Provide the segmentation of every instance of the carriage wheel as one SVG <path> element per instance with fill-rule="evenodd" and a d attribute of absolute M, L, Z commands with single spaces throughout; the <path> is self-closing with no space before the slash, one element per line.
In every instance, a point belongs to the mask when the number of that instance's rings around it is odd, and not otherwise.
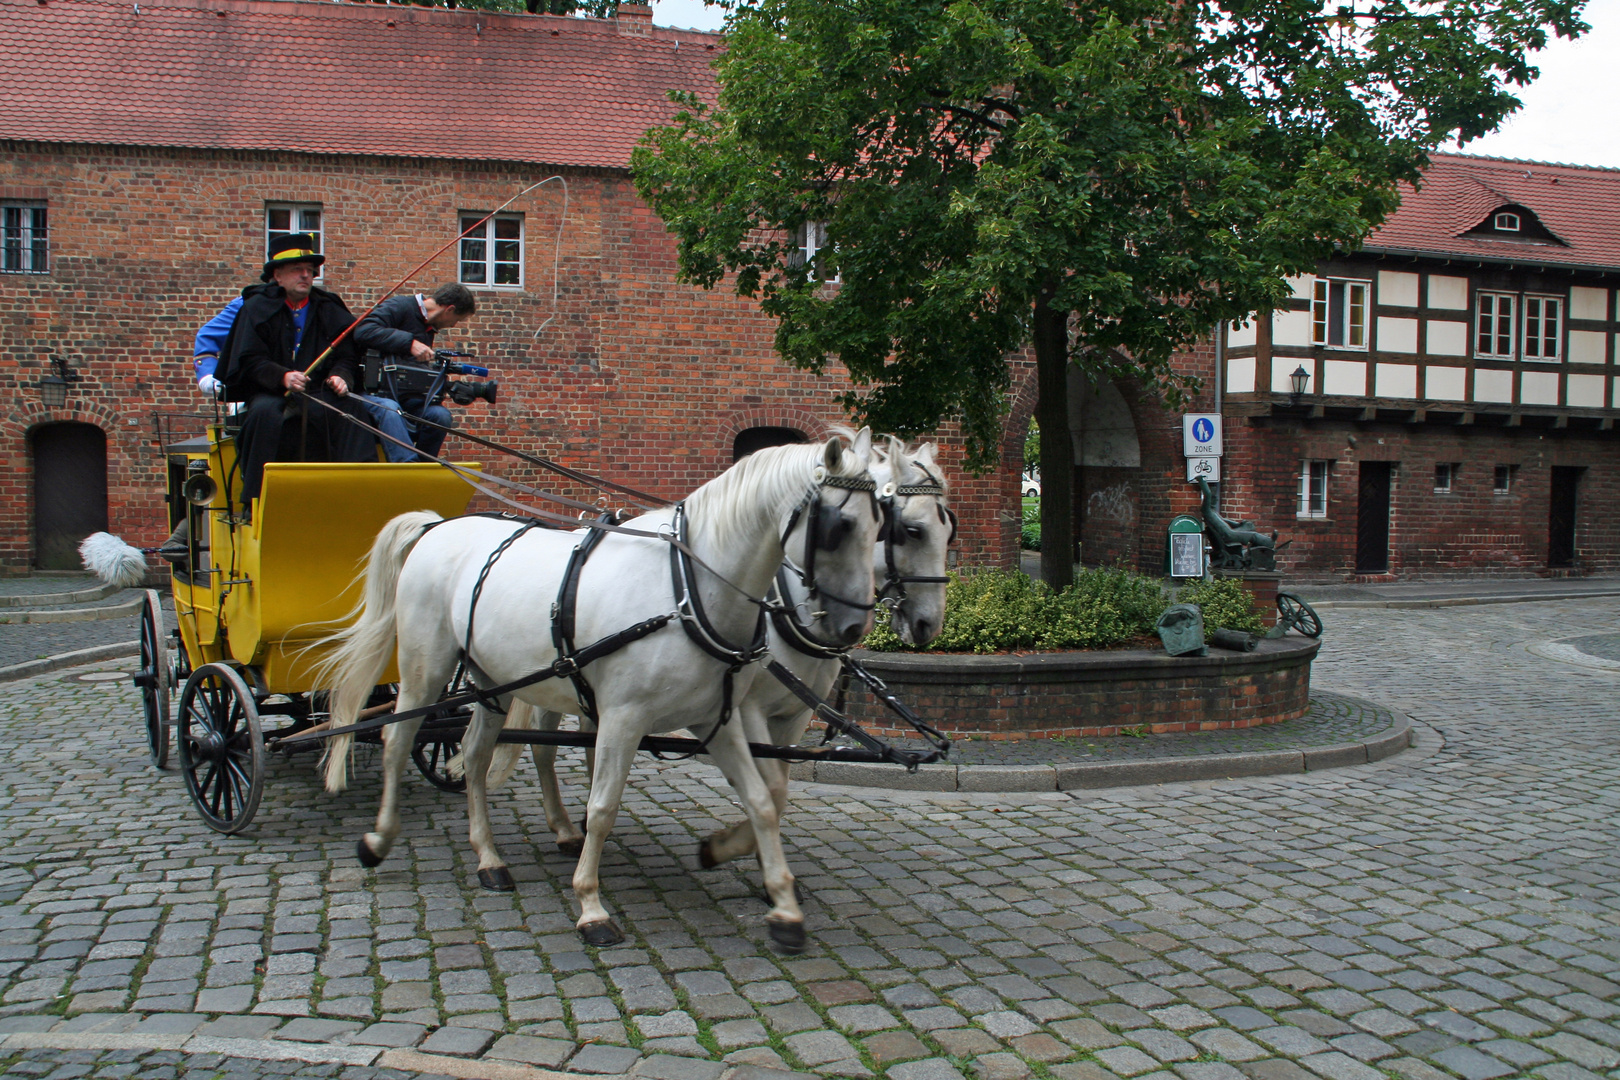
<path fill-rule="evenodd" d="M 1300 598 L 1293 594 L 1280 592 L 1276 595 L 1280 623 L 1298 629 L 1301 634 L 1311 638 L 1317 638 L 1321 636 L 1323 628 L 1318 615 Z"/>
<path fill-rule="evenodd" d="M 438 789 L 454 792 L 464 792 L 466 788 L 465 776 L 451 777 L 446 770 L 447 763 L 462 749 L 459 735 L 435 739 L 430 735 L 427 741 L 416 741 L 412 748 L 412 758 L 422 775 Z"/>
<path fill-rule="evenodd" d="M 170 691 L 175 681 L 163 629 L 161 603 L 156 590 L 147 590 L 145 602 L 141 610 L 139 633 L 139 669 L 131 681 L 140 691 L 150 760 L 155 768 L 162 769 L 167 763 L 169 751 Z"/>
<path fill-rule="evenodd" d="M 187 789 L 206 825 L 227 835 L 238 832 L 249 824 L 261 799 L 264 784 L 266 756 L 257 707 L 249 687 L 234 669 L 212 662 L 197 669 L 187 680 L 180 702 L 177 734 L 179 759 Z"/>

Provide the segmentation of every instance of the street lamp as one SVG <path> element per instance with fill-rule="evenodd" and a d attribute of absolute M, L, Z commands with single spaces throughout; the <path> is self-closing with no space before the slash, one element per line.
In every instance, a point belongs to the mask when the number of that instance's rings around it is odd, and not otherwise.
<path fill-rule="evenodd" d="M 53 354 L 49 361 L 55 373 L 43 376 L 37 384 L 43 404 L 51 408 L 60 408 L 66 405 L 67 394 L 70 384 L 80 379 L 79 373 L 68 367 L 67 362 L 61 357 Z"/>
<path fill-rule="evenodd" d="M 1291 405 L 1298 405 L 1301 398 L 1306 391 L 1310 376 L 1301 363 L 1289 376 L 1291 387 Z"/>

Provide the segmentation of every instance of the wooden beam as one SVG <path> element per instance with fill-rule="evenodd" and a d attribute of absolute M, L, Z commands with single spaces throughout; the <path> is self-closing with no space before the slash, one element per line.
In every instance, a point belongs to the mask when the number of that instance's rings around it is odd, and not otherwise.
<path fill-rule="evenodd" d="M 1464 426 L 1473 425 L 1476 417 L 1472 411 L 1463 411 L 1457 421 L 1457 426 Z"/>
<path fill-rule="evenodd" d="M 1522 424 L 1522 414 L 1516 413 L 1510 413 L 1504 426 L 1509 428 L 1520 427 Z"/>
<path fill-rule="evenodd" d="M 1311 407 L 1309 417 L 1313 419 L 1325 418 L 1325 405 L 1318 404 Z"/>
<path fill-rule="evenodd" d="M 1427 418 L 1427 410 L 1422 408 L 1411 409 L 1406 422 L 1412 424 L 1421 424 L 1426 422 Z"/>
<path fill-rule="evenodd" d="M 1357 418 L 1360 421 L 1374 421 L 1377 417 L 1377 412 L 1376 407 L 1368 406 L 1362 408 Z"/>
<path fill-rule="evenodd" d="M 1555 419 L 1553 427 L 1556 429 L 1564 429 L 1569 427 L 1569 417 L 1566 415 L 1558 415 Z"/>
<path fill-rule="evenodd" d="M 1613 417 L 1605 417 L 1599 423 L 1598 431 L 1607 431 L 1614 430 L 1615 426 L 1615 421 Z"/>

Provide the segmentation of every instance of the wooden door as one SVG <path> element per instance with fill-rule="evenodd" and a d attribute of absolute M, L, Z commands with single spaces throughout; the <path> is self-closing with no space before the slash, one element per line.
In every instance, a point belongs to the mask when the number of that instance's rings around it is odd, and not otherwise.
<path fill-rule="evenodd" d="M 35 566 L 44 570 L 78 570 L 83 568 L 76 546 L 89 534 L 108 529 L 107 470 L 106 436 L 98 427 L 89 424 L 68 422 L 43 425 L 31 431 L 34 465 Z"/>
<path fill-rule="evenodd" d="M 1556 466 L 1551 469 L 1548 563 L 1549 568 L 1567 568 L 1575 565 L 1575 538 L 1578 483 L 1584 468 L 1578 467 Z"/>
<path fill-rule="evenodd" d="M 1361 462 L 1360 467 L 1357 518 L 1356 572 L 1360 574 L 1385 574 L 1389 568 L 1389 520 L 1392 468 L 1390 462 Z"/>

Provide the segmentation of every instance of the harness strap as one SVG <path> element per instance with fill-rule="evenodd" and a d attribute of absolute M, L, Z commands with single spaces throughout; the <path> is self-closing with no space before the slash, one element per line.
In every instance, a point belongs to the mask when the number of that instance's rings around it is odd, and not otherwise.
<path fill-rule="evenodd" d="M 471 664 L 472 637 L 477 605 L 488 576 L 495 564 L 514 542 L 532 529 L 539 527 L 539 522 L 531 519 L 525 522 L 492 551 L 482 568 L 474 586 L 469 606 L 468 624 L 463 647 L 463 655 Z"/>
<path fill-rule="evenodd" d="M 429 705 L 399 713 L 387 714 L 335 729 L 324 729 L 272 740 L 274 746 L 292 745 L 338 735 L 373 730 L 396 723 L 479 701 L 484 697 L 497 698 L 534 684 L 556 677 L 568 676 L 580 668 L 633 642 L 660 630 L 677 616 L 673 613 L 666 613 L 646 620 L 602 638 L 569 657 L 560 657 L 546 668 L 510 682 L 446 698 Z"/>
<path fill-rule="evenodd" d="M 927 741 L 943 754 L 948 752 L 951 744 L 949 739 L 919 717 L 893 694 L 884 682 L 851 656 L 844 656 L 842 662 L 847 673 L 852 673 L 864 683 L 882 703 L 915 730 Z"/>
<path fill-rule="evenodd" d="M 787 601 L 789 581 L 786 567 L 779 570 L 773 589 L 778 602 L 770 612 L 771 623 L 784 642 L 796 651 L 820 659 L 841 658 L 852 646 L 841 648 L 828 645 L 815 638 L 809 626 L 799 619 L 799 605 L 789 605 Z"/>
<path fill-rule="evenodd" d="M 910 751 L 897 748 L 868 734 L 818 695 L 792 672 L 773 658 L 765 665 L 768 672 L 825 722 L 827 733 L 824 743 L 836 734 L 849 737 L 882 760 L 903 765 L 913 773 L 920 764 L 935 760 L 950 747 L 947 740 L 941 748 L 936 742 L 934 751 Z"/>
<path fill-rule="evenodd" d="M 745 650 L 726 640 L 713 625 L 706 614 L 697 584 L 694 560 L 688 557 L 689 550 L 684 543 L 686 518 L 684 502 L 677 503 L 674 523 L 675 539 L 670 548 L 672 586 L 682 626 L 689 638 L 710 656 L 736 668 L 755 662 L 765 654 L 768 647 L 767 620 L 768 602 L 753 601 L 760 607 L 752 642 Z"/>
<path fill-rule="evenodd" d="M 571 656 L 575 649 L 574 639 L 579 581 L 584 565 L 606 534 L 592 529 L 572 551 L 560 586 L 558 599 L 552 606 L 552 633 L 554 646 L 559 657 Z M 583 715 L 594 721 L 597 717 L 594 690 L 582 672 L 576 670 L 570 677 L 574 685 Z M 611 522 L 612 514 L 604 514 L 603 519 Z"/>

